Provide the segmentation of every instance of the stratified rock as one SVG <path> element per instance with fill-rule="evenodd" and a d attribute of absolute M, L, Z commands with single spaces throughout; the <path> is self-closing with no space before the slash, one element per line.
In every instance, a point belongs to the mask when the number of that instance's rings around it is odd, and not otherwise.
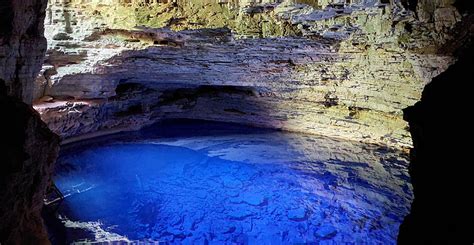
<path fill-rule="evenodd" d="M 46 63 L 55 67 L 55 74 L 39 78 L 38 84 L 46 84 L 41 95 L 53 96 L 59 103 L 35 105 L 53 131 L 67 138 L 104 131 L 136 128 L 163 118 L 189 118 L 233 122 L 329 136 L 398 147 L 409 147 L 412 143 L 400 110 L 418 101 L 425 84 L 445 69 L 453 60 L 450 53 L 438 54 L 438 49 L 446 42 L 450 28 L 458 22 L 457 11 L 451 4 L 440 5 L 431 10 L 433 17 L 438 9 L 438 20 L 436 26 L 434 17 L 425 22 L 416 18 L 415 14 L 403 8 L 399 1 L 390 1 L 380 4 L 376 1 L 356 1 L 347 5 L 337 1 L 314 2 L 310 1 L 249 3 L 239 2 L 189 1 L 172 4 L 121 3 L 93 1 L 89 4 L 78 3 L 51 3 L 47 35 L 51 41 Z M 51 35 L 67 28 L 73 40 L 65 41 L 54 41 Z M 168 29 L 145 28 L 140 26 L 165 27 L 181 31 L 173 32 Z M 134 87 L 128 93 L 125 87 Z"/>
<path fill-rule="evenodd" d="M 129 41 L 148 42 L 151 44 L 156 44 L 177 46 L 181 46 L 185 44 L 184 36 L 175 33 L 170 31 L 150 28 L 142 28 L 138 30 L 109 29 L 107 28 L 99 32 L 95 32 L 91 35 L 92 39 L 89 37 L 87 40 L 91 41 L 102 36 L 119 36 Z"/>

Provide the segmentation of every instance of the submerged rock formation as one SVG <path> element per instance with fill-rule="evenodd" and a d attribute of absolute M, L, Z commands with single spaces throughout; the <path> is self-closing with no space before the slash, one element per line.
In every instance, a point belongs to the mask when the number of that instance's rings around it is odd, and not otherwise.
<path fill-rule="evenodd" d="M 355 1 L 349 4 L 332 1 L 307 4 L 291 2 L 246 3 L 240 2 L 220 4 L 215 1 L 191 1 L 167 3 L 121 3 L 97 1 L 86 3 L 73 1 L 50 6 L 47 33 L 50 45 L 42 75 L 37 81 L 40 100 L 34 105 L 49 126 L 65 139 L 92 133 L 138 128 L 161 118 L 192 118 L 234 122 L 330 136 L 397 147 L 410 147 L 411 141 L 401 110 L 417 101 L 425 84 L 442 71 L 453 61 L 450 54 L 443 55 L 435 52 L 446 42 L 448 27 L 435 33 L 436 23 L 422 21 L 403 6 L 402 2 Z M 149 27 L 168 27 L 175 30 L 155 29 Z M 147 18 L 139 17 L 148 12 Z"/>
<path fill-rule="evenodd" d="M 473 17 L 453 7 L 454 1 L 401 0 L 307 1 L 264 1 L 258 4 L 251 1 L 53 1 L 48 9 L 46 36 L 50 42 L 43 68 L 38 78 L 34 80 L 41 67 L 46 46 L 43 23 L 46 5 L 46 0 L 25 0 L 0 2 L 0 109 L 6 116 L 1 122 L 1 156 L 0 243 L 49 243 L 39 214 L 57 153 L 59 140 L 46 126 L 29 105 L 34 99 L 36 109 L 51 129 L 66 139 L 95 133 L 139 128 L 163 118 L 188 118 L 235 122 L 318 134 L 398 147 L 410 147 L 411 141 L 400 110 L 418 101 L 424 86 L 452 63 L 453 45 L 472 41 L 472 25 L 464 25 Z M 467 200 L 469 173 L 462 163 L 468 145 L 454 139 L 452 135 L 464 135 L 467 121 L 454 121 L 469 110 L 465 86 L 472 80 L 472 52 L 469 60 L 464 59 L 434 80 L 426 89 L 421 102 L 405 112 L 414 140 L 412 173 L 416 200 L 400 236 L 400 242 L 418 242 L 455 241 L 471 243 L 472 201 Z M 458 168 L 438 164 L 439 160 L 460 164 Z M 447 108 L 446 98 L 464 111 Z M 448 177 L 448 185 L 438 180 Z M 449 196 L 437 198 L 439 191 Z M 459 86 L 444 87 L 458 81 Z"/>
<path fill-rule="evenodd" d="M 44 228 L 41 216 L 44 194 L 49 183 L 54 163 L 58 152 L 59 138 L 49 130 L 36 111 L 28 103 L 32 101 L 34 79 L 40 70 L 46 48 L 46 41 L 43 35 L 43 23 L 46 1 L 36 0 L 19 1 L 13 0 L 11 1 L 1 1 L 0 6 L 1 27 L 0 32 L 0 111 L 3 115 L 0 124 L 0 244 L 49 244 L 48 237 Z"/>
<path fill-rule="evenodd" d="M 83 141 L 65 146 L 57 164 L 55 180 L 58 187 L 66 195 L 70 195 L 60 208 L 68 228 L 75 231 L 69 232 L 66 240 L 75 241 L 86 238 L 84 230 L 94 232 L 89 236 L 92 241 L 123 241 L 145 238 L 171 243 L 192 244 L 314 244 L 320 243 L 395 244 L 399 224 L 408 212 L 412 197 L 411 186 L 408 180 L 407 159 L 404 154 L 376 146 L 312 135 L 253 128 L 233 124 L 180 119 L 176 120 L 167 120 L 138 131 Z M 81 207 L 81 212 L 77 213 L 76 207 Z M 93 222 L 99 218 L 101 222 Z"/>

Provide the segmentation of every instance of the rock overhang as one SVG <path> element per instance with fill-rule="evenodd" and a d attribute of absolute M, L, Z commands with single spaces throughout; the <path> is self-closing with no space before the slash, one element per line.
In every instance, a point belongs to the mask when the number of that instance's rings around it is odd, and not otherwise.
<path fill-rule="evenodd" d="M 71 99 L 78 101 L 99 99 L 108 110 L 119 112 L 128 108 L 127 99 L 133 107 L 139 102 L 149 116 L 140 115 L 153 121 L 163 117 L 197 117 L 204 120 L 206 115 L 215 120 L 230 120 L 244 123 L 326 135 L 371 143 L 383 144 L 395 147 L 409 147 L 411 143 L 406 124 L 402 119 L 401 110 L 417 101 L 425 84 L 447 67 L 453 60 L 450 55 L 440 55 L 433 52 L 447 40 L 443 31 L 434 34 L 425 30 L 435 30 L 435 22 L 423 23 L 411 11 L 404 8 L 401 2 L 360 1 L 342 4 L 330 1 L 313 4 L 282 2 L 271 2 L 261 4 L 225 3 L 218 4 L 212 1 L 195 1 L 172 4 L 147 4 L 133 1 L 130 5 L 91 4 L 71 3 L 62 5 L 52 4 L 51 9 L 63 9 L 77 26 L 68 34 L 73 40 L 52 40 L 52 35 L 60 29 L 64 14 L 51 15 L 50 49 L 59 49 L 59 53 L 49 52 L 48 60 L 53 61 L 55 74 L 43 77 L 43 94 L 60 100 Z M 228 93 L 199 94 L 205 97 L 184 100 L 180 98 L 174 115 L 168 104 L 166 109 L 159 107 L 163 100 L 168 101 L 173 90 L 199 91 L 200 86 L 209 86 L 221 91 L 226 85 L 254 90 L 252 97 L 235 96 Z M 116 88 L 129 84 L 140 84 L 145 92 L 117 96 Z M 119 124 L 122 119 L 103 115 L 97 124 L 103 120 L 108 121 L 94 130 Z M 47 121 L 56 121 L 56 132 L 61 133 L 60 122 L 45 113 L 42 117 Z M 132 28 L 127 26 L 125 15 L 140 27 Z M 157 11 L 156 15 L 142 19 L 140 15 Z M 250 102 L 254 105 L 246 112 L 246 108 L 238 108 Z M 68 132 L 63 137 L 73 137 L 75 133 Z M 220 106 L 206 104 L 216 100 Z M 143 12 L 132 18 L 130 13 Z M 238 104 L 234 97 L 246 102 Z M 61 62 L 72 58 L 73 63 Z M 455 12 L 455 7 L 444 6 Z M 118 11 L 115 16 L 112 10 Z"/>

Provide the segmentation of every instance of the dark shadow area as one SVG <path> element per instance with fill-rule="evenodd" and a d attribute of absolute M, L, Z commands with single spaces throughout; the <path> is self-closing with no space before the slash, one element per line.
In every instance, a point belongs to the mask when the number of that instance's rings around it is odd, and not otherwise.
<path fill-rule="evenodd" d="M 13 97 L 5 96 L 4 82 L 0 78 L 0 101 L 0 111 L 7 116 L 0 119 L 0 155 L 1 159 L 0 170 L 0 243 L 5 244 L 47 244 L 47 239 L 39 213 L 42 206 L 42 188 L 48 185 L 50 180 L 47 176 L 52 170 L 53 163 L 57 156 L 59 138 L 50 132 L 46 125 L 42 122 L 35 110 L 28 105 Z"/>
<path fill-rule="evenodd" d="M 409 168 L 415 197 L 410 213 L 401 225 L 398 240 L 398 244 L 474 244 L 474 202 L 472 196 L 474 190 L 472 161 L 469 154 L 471 147 L 468 136 L 472 134 L 472 91 L 471 87 L 474 80 L 474 62 L 473 39 L 474 18 L 472 14 L 474 9 L 474 2 L 469 0 L 458 0 L 455 5 L 463 15 L 463 20 L 456 25 L 452 32 L 453 38 L 440 49 L 440 53 L 453 53 L 460 58 L 456 63 L 443 73 L 436 77 L 424 89 L 421 100 L 413 106 L 404 110 L 404 117 L 409 123 L 414 145 L 410 153 L 411 163 Z"/>
<path fill-rule="evenodd" d="M 411 151 L 411 158 L 410 173 L 414 190 L 415 199 L 412 205 L 411 214 L 407 216 L 401 228 L 398 240 L 400 244 L 474 244 L 474 203 L 473 198 L 474 188 L 472 160 L 470 154 L 472 147 L 468 135 L 472 135 L 472 84 L 474 80 L 474 53 L 471 45 L 470 49 L 464 51 L 461 58 L 445 72 L 435 78 L 424 90 L 421 101 L 404 111 L 405 119 L 409 122 L 415 148 Z"/>
<path fill-rule="evenodd" d="M 11 34 L 12 30 L 13 13 L 11 3 L 10 1 L 1 1 L 0 4 L 0 44 L 3 44 Z"/>

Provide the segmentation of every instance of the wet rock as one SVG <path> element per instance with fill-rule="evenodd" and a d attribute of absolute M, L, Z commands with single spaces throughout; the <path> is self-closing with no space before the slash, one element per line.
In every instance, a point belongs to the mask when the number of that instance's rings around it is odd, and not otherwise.
<path fill-rule="evenodd" d="M 258 193 L 245 193 L 242 198 L 242 201 L 247 204 L 255 206 L 261 206 L 266 205 L 268 201 L 266 197 L 262 194 Z"/>
<path fill-rule="evenodd" d="M 328 240 L 333 238 L 337 235 L 337 231 L 336 228 L 330 225 L 321 225 L 317 230 L 314 235 L 318 238 L 324 240 Z"/>
<path fill-rule="evenodd" d="M 295 221 L 303 221 L 307 220 L 308 213 L 306 209 L 302 207 L 299 208 L 291 210 L 288 211 L 287 215 L 288 219 Z"/>
<path fill-rule="evenodd" d="M 239 208 L 241 209 L 237 209 L 233 210 L 229 213 L 228 214 L 230 220 L 233 220 L 242 221 L 252 216 L 253 214 L 254 213 L 250 210 L 245 208 Z"/>
<path fill-rule="evenodd" d="M 226 178 L 222 180 L 224 186 L 230 188 L 241 188 L 243 186 L 242 181 L 236 178 Z"/>
<path fill-rule="evenodd" d="M 368 240 L 385 244 L 394 242 L 401 217 L 408 212 L 411 195 L 410 189 L 406 189 L 406 163 L 397 151 L 379 151 L 378 147 L 352 142 L 301 134 L 294 134 L 262 129 L 254 129 L 233 124 L 203 121 L 190 121 L 173 120 L 152 126 L 146 130 L 78 143 L 89 149 L 76 151 L 70 144 L 70 152 L 61 159 L 58 169 L 64 169 L 55 180 L 60 189 L 70 190 L 79 180 L 92 178 L 98 187 L 89 192 L 89 198 L 70 199 L 73 204 L 82 207 L 79 219 L 95 217 L 108 224 L 116 224 L 116 233 L 125 235 L 131 230 L 137 230 L 145 236 L 166 230 L 170 234 L 162 239 L 169 242 L 174 238 L 171 234 L 194 234 L 183 239 L 183 243 L 198 241 L 205 237 L 216 243 L 227 243 L 243 234 L 248 235 L 248 242 L 302 243 L 316 241 L 314 233 L 322 222 L 338 228 L 338 234 L 329 242 L 340 243 L 354 241 L 354 236 L 363 242 Z M 240 175 L 245 188 L 233 188 L 223 185 L 221 180 L 234 177 Z M 324 185 L 335 181 L 340 184 L 329 192 Z M 145 201 L 157 204 L 156 208 L 140 208 Z M 121 213 L 131 209 L 126 219 L 110 214 Z M 130 184 L 130 176 L 140 176 L 140 183 Z M 182 174 L 182 167 L 191 164 L 188 171 L 195 174 Z M 378 229 L 369 232 L 362 228 L 369 224 Z M 305 154 L 300 155 L 287 150 L 294 147 Z M 123 184 L 130 190 L 124 198 Z M 331 179 L 324 178 L 324 172 L 331 172 Z M 61 210 L 67 216 L 72 210 Z M 220 154 L 218 158 L 209 152 Z M 110 167 L 117 171 L 111 174 Z M 126 200 L 137 200 L 134 204 Z M 104 147 L 94 148 L 104 143 Z M 250 157 L 251 161 L 241 161 Z M 136 224 L 148 224 L 142 227 Z M 217 129 L 217 134 L 210 133 Z M 109 195 L 98 195 L 105 192 Z"/>
<path fill-rule="evenodd" d="M 223 231 L 224 234 L 228 234 L 232 233 L 236 231 L 236 227 L 234 226 L 229 226 L 231 227 L 227 227 L 225 231 Z"/>

